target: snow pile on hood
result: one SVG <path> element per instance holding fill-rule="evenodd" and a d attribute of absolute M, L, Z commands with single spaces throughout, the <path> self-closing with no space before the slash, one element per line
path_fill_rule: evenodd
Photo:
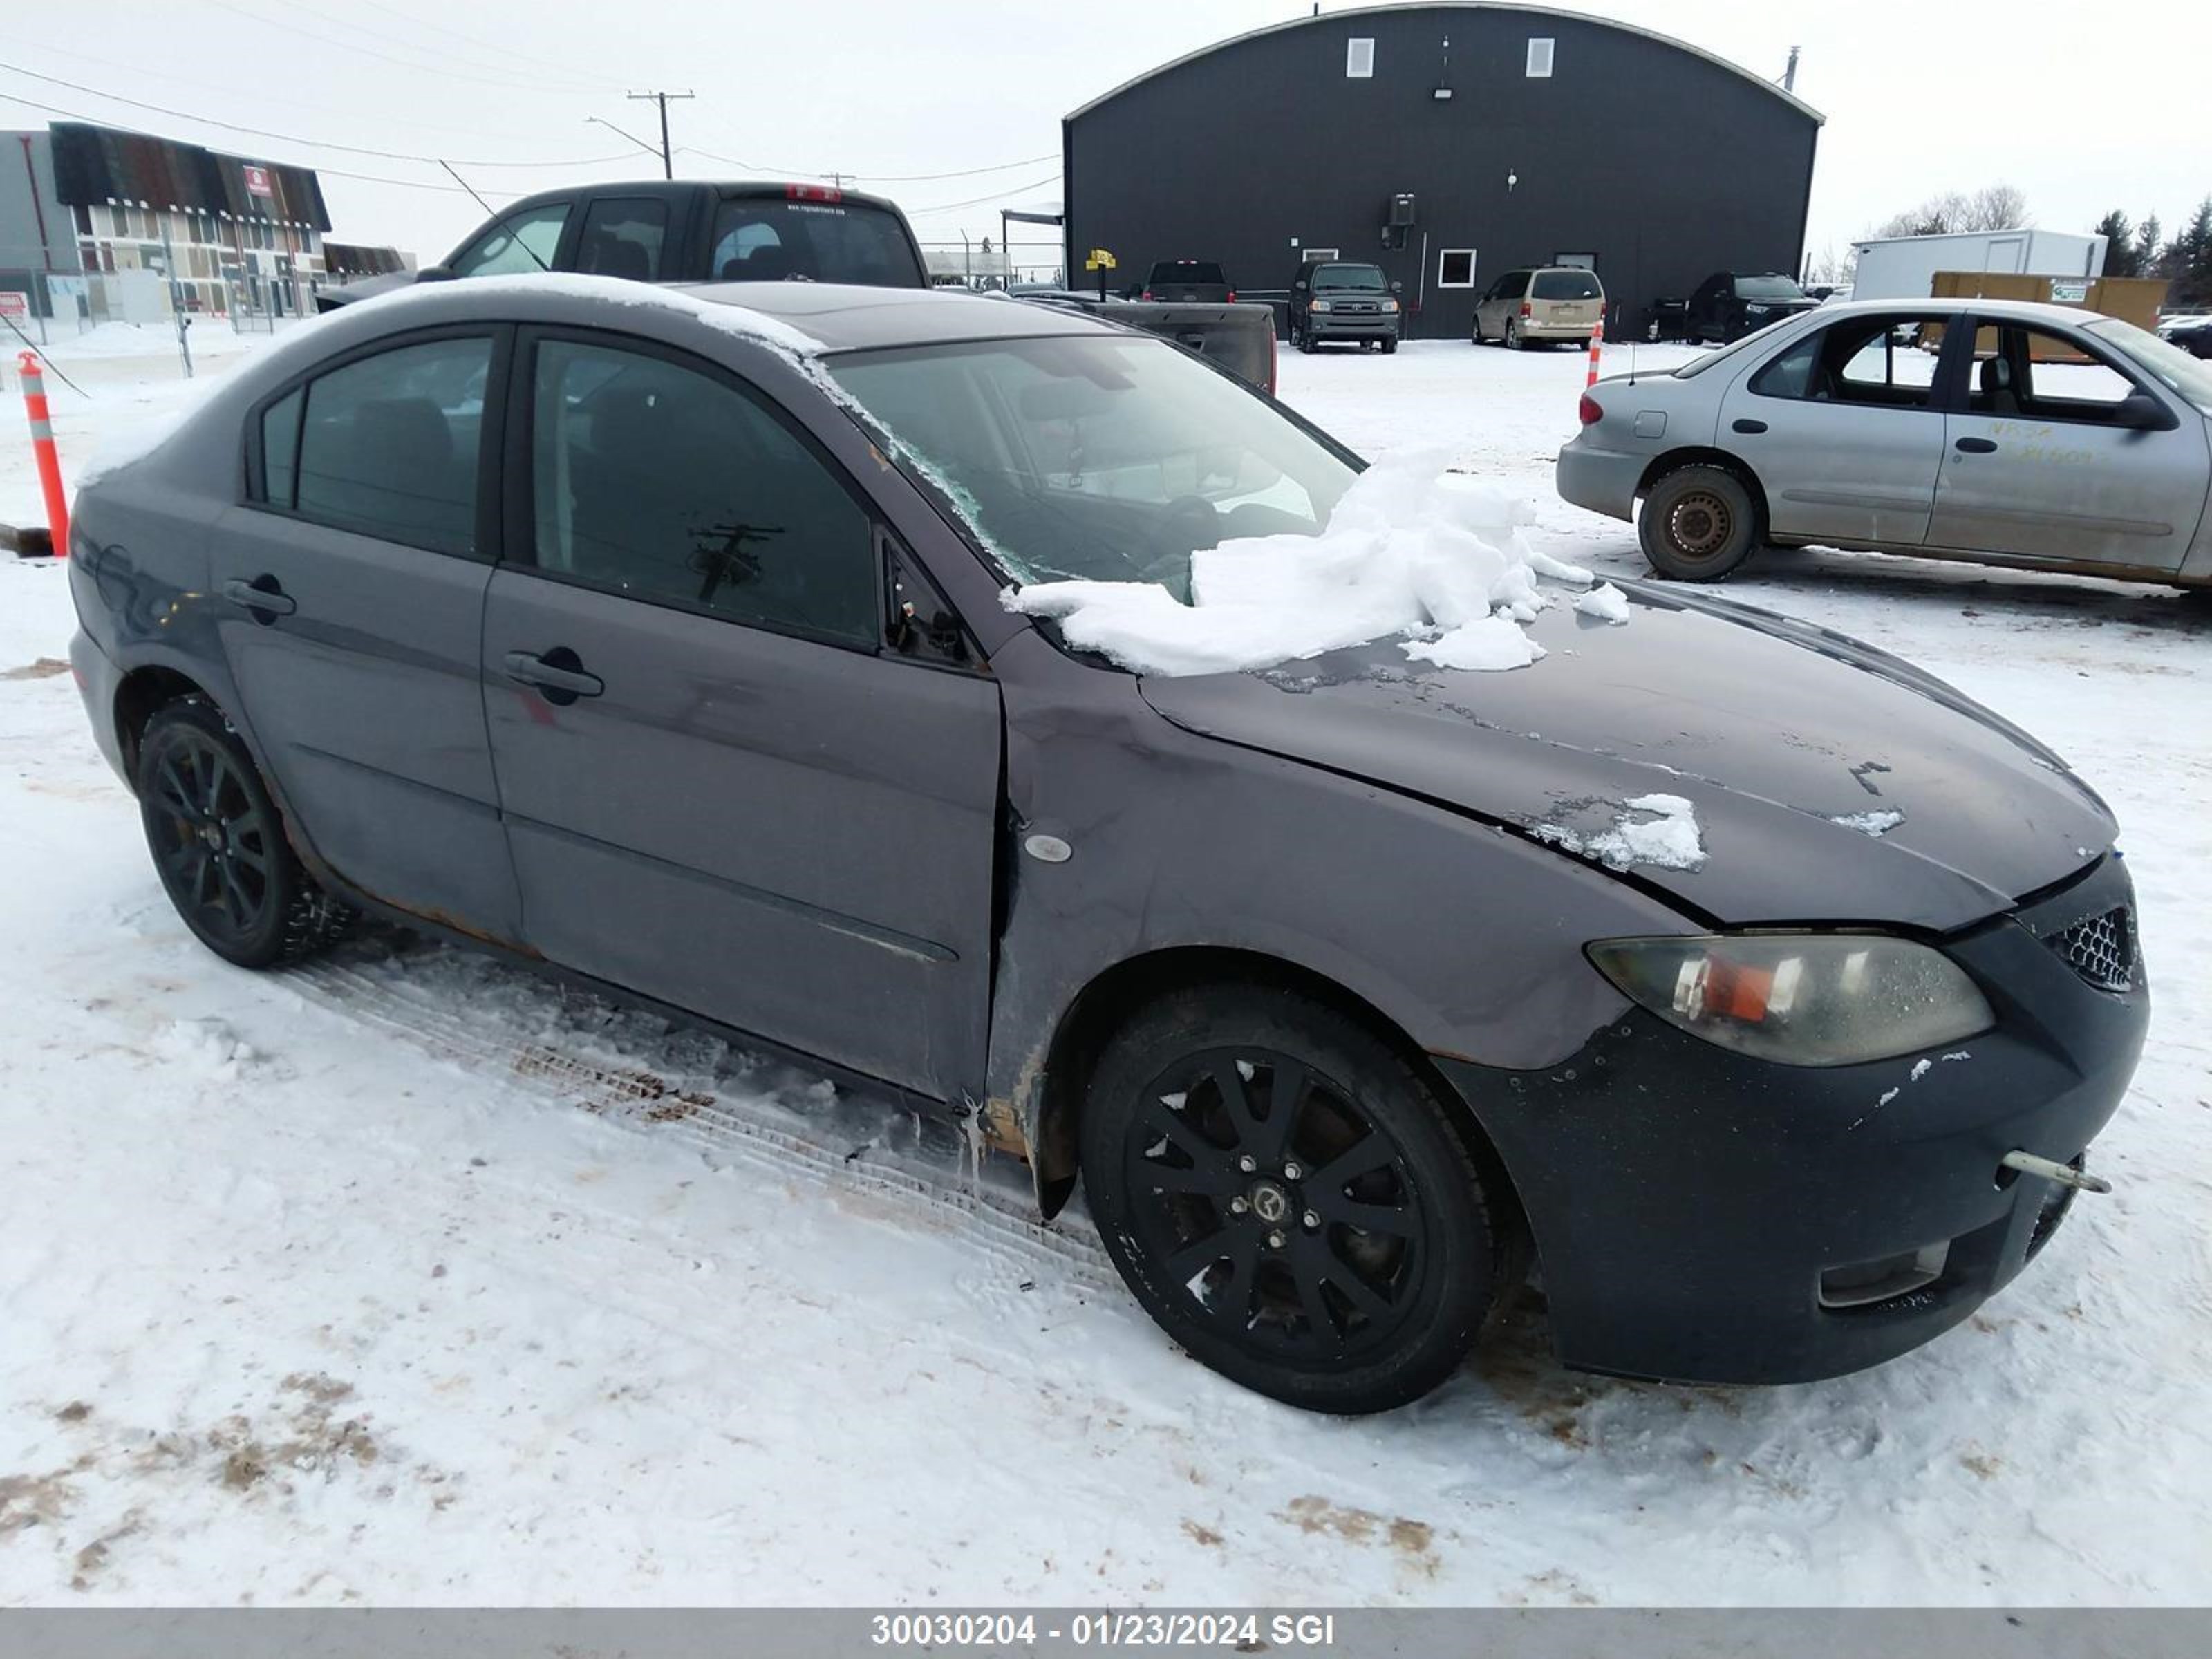
<path fill-rule="evenodd" d="M 1593 835 L 1585 835 L 1563 825 L 1546 823 L 1533 831 L 1538 839 L 1623 871 L 1637 864 L 1686 871 L 1700 869 L 1706 859 L 1692 803 L 1680 796 L 1656 793 L 1630 799 L 1610 828 Z"/>
<path fill-rule="evenodd" d="M 1164 586 L 1136 581 L 1067 580 L 1024 586 L 1001 595 L 1008 610 L 1056 620 L 1068 641 L 1140 672 L 1175 676 L 1257 668 L 1395 635 L 1413 635 L 1401 645 L 1407 656 L 1449 667 L 1495 670 L 1527 666 L 1544 653 L 1521 629 L 1550 602 L 1539 577 L 1588 589 L 1593 574 L 1534 551 L 1522 534 L 1534 509 L 1497 487 L 1445 475 L 1443 453 L 1401 454 L 1370 468 L 1346 491 L 1319 537 L 1285 534 L 1231 540 L 1192 555 L 1190 605 L 1181 604 Z"/>

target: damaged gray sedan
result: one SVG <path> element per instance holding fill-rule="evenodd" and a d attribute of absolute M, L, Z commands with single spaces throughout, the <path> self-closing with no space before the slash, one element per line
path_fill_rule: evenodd
<path fill-rule="evenodd" d="M 1133 673 L 1001 602 L 1009 586 L 1051 579 L 1157 584 L 1187 598 L 1194 557 L 1224 542 L 1322 534 L 1362 464 L 1322 433 L 1173 346 L 1072 312 L 828 285 L 653 291 L 537 276 L 434 286 L 347 308 L 244 365 L 161 446 L 86 488 L 74 518 L 75 666 L 99 744 L 137 793 L 155 868 L 188 927 L 229 961 L 265 968 L 324 946 L 359 913 L 406 921 L 956 1116 L 1030 1164 L 1048 1215 L 1078 1186 L 1134 1294 L 1176 1343 L 1231 1378 L 1298 1406 L 1351 1413 L 1401 1405 L 1448 1378 L 1533 1261 L 1565 1364 L 1638 1376 L 1752 1382 L 1816 1378 L 1891 1358 L 1966 1318 L 2052 1237 L 2134 1066 L 2148 1015 L 2130 884 L 2107 809 L 2055 754 L 1924 673 L 1839 635 L 1707 599 L 1633 592 L 1627 622 L 1556 605 L 1534 612 L 1532 665 L 1499 673 L 1424 665 L 1387 641 L 1250 672 Z"/>

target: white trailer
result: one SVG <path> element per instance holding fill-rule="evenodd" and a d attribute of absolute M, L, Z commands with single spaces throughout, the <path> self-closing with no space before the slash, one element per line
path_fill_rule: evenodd
<path fill-rule="evenodd" d="M 2032 229 L 2012 230 L 1870 240 L 1854 244 L 1855 265 L 1851 296 L 1854 300 L 1927 298 L 1931 295 L 1933 276 L 1939 271 L 1978 271 L 2093 279 L 2103 274 L 2107 248 L 2106 237 Z"/>

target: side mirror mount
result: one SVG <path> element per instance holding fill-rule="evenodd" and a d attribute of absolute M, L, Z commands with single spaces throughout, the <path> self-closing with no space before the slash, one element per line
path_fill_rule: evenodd
<path fill-rule="evenodd" d="M 1390 291 L 1394 294 L 1402 294 L 1404 285 L 1402 281 L 1393 280 L 1389 284 Z"/>
<path fill-rule="evenodd" d="M 456 279 L 456 273 L 447 265 L 439 264 L 421 267 L 416 273 L 416 281 L 420 283 L 448 281 Z"/>
<path fill-rule="evenodd" d="M 2171 416 L 2160 403 L 2146 392 L 2138 388 L 2131 391 L 2118 404 L 2116 412 L 2117 423 L 2131 429 L 2141 431 L 2165 429 L 2173 424 Z"/>

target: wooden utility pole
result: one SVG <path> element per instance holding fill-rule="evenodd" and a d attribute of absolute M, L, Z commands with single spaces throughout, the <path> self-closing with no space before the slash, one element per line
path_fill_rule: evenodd
<path fill-rule="evenodd" d="M 648 91 L 625 94 L 630 100 L 653 100 L 659 106 L 660 131 L 660 147 L 664 167 L 664 178 L 672 179 L 672 151 L 671 147 L 666 105 L 670 100 L 690 100 L 696 95 L 692 92 Z"/>

